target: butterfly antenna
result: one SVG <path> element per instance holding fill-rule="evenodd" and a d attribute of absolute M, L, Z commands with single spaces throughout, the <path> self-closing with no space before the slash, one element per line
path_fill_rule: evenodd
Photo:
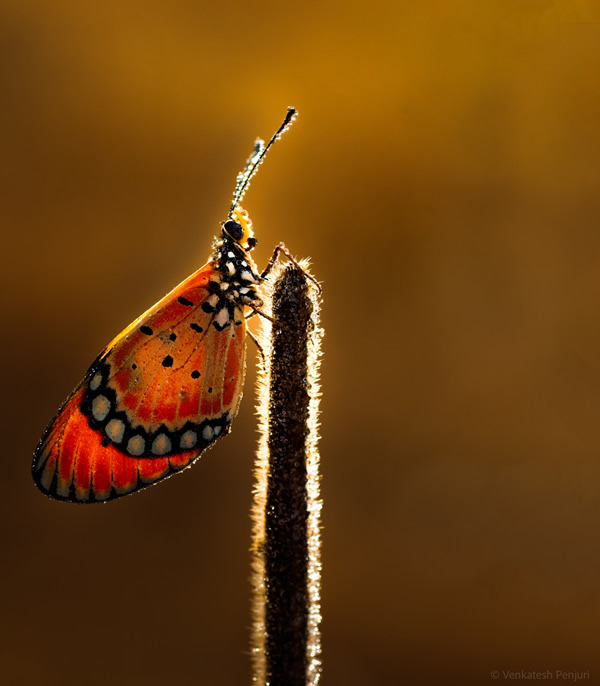
<path fill-rule="evenodd" d="M 273 144 L 288 128 L 297 116 L 297 112 L 294 107 L 289 107 L 284 120 L 267 145 L 260 138 L 256 140 L 254 149 L 245 166 L 242 172 L 238 174 L 231 207 L 228 216 L 231 217 L 236 207 L 241 201 L 249 185 L 251 179 L 257 171 L 267 152 Z"/>

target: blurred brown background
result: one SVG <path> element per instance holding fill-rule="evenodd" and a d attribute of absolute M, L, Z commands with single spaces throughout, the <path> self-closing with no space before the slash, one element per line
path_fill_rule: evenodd
<path fill-rule="evenodd" d="M 212 237 L 226 214 L 235 178 L 257 136 L 270 137 L 290 104 L 301 114 L 260 172 L 244 202 L 260 241 L 254 256 L 263 265 L 275 244 L 283 240 L 298 257 L 312 256 L 315 274 L 325 282 L 322 459 L 324 497 L 323 684 L 488 684 L 493 670 L 589 671 L 588 683 L 600 683 L 600 425 L 600 4 L 583 0 L 431 1 L 202 3 L 191 0 L 105 2 L 5 0 L 0 11 L 3 270 L 2 275 L 2 599 L 0 682 L 4 684 L 128 685 L 249 684 L 249 517 L 255 432 L 252 346 L 245 399 L 232 433 L 190 471 L 148 491 L 105 506 L 79 507 L 49 501 L 36 491 L 29 476 L 31 454 L 46 423 L 107 340 L 208 258 Z"/>

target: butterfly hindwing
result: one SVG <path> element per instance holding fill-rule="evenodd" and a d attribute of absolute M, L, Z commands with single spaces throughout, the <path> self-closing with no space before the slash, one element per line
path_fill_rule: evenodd
<path fill-rule="evenodd" d="M 104 501 L 144 488 L 191 464 L 204 450 L 227 432 L 239 405 L 245 368 L 245 322 L 241 307 L 220 293 L 221 275 L 210 261 L 134 322 L 109 344 L 59 411 L 44 433 L 34 456 L 33 473 L 37 485 L 51 497 L 76 502 Z"/>

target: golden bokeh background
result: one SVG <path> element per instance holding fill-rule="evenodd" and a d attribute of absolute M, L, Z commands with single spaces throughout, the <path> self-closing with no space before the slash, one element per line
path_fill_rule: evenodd
<path fill-rule="evenodd" d="M 600 4 L 585 0 L 346 1 L 264 2 L 5 0 L 0 11 L 3 270 L 2 275 L 2 587 L 0 682 L 13 685 L 248 684 L 250 502 L 256 421 L 253 414 L 254 350 L 250 351 L 245 401 L 232 433 L 185 474 L 143 493 L 105 506 L 79 507 L 46 500 L 30 483 L 30 456 L 46 423 L 107 340 L 208 258 L 212 237 L 226 214 L 234 181 L 257 135 L 270 136 L 291 104 L 300 117 L 266 162 L 244 201 L 260 241 L 254 256 L 263 265 L 279 240 L 300 257 L 312 256 L 314 272 L 324 282 L 324 343 L 322 420 L 324 685 L 453 684 L 468 686 L 492 683 L 491 671 L 528 670 L 589 671 L 588 683 L 600 683 L 598 635 L 600 600 Z"/>

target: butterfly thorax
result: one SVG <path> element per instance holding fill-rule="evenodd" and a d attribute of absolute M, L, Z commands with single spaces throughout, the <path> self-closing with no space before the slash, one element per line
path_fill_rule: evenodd
<path fill-rule="evenodd" d="M 258 295 L 256 289 L 260 282 L 260 278 L 256 265 L 248 253 L 236 240 L 225 234 L 216 244 L 213 259 L 216 263 L 216 269 L 221 277 L 218 286 L 218 296 L 224 305 L 227 301 L 240 306 L 247 305 L 258 307 L 262 306 L 262 301 Z M 217 294 L 217 283 L 213 288 Z"/>

